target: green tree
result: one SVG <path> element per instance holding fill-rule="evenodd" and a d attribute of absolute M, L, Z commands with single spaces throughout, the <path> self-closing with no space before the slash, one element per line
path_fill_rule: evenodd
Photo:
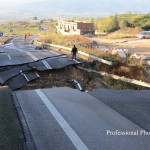
<path fill-rule="evenodd" d="M 38 18 L 37 17 L 33 17 L 33 20 L 38 20 Z"/>
<path fill-rule="evenodd" d="M 119 29 L 119 25 L 117 17 L 117 14 L 116 16 L 110 17 L 109 16 L 106 20 L 106 31 L 109 32 L 113 32 Z"/>
<path fill-rule="evenodd" d="M 150 25 L 145 25 L 141 27 L 143 30 L 149 31 L 150 29 Z"/>
<path fill-rule="evenodd" d="M 119 27 L 122 29 L 128 27 L 130 27 L 130 23 L 126 20 L 123 20 L 119 22 Z"/>

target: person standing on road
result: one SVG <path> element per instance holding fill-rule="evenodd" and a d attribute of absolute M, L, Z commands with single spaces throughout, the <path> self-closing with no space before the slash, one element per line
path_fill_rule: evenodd
<path fill-rule="evenodd" d="M 74 48 L 73 46 L 71 53 L 72 53 L 72 59 L 76 59 L 76 54 L 78 51 L 75 45 L 74 44 Z"/>
<path fill-rule="evenodd" d="M 28 32 L 26 36 L 27 40 L 29 40 L 30 36 L 30 34 Z"/>
<path fill-rule="evenodd" d="M 26 41 L 27 36 L 26 32 L 25 35 L 25 39 Z"/>

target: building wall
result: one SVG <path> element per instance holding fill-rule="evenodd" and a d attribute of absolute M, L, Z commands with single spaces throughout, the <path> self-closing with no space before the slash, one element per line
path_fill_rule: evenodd
<path fill-rule="evenodd" d="M 87 34 L 87 33 L 91 34 L 95 34 L 95 31 L 93 23 L 89 23 L 77 22 L 73 22 L 59 21 L 58 24 L 57 28 L 56 26 L 57 30 L 57 33 L 60 33 L 64 35 L 76 35 Z"/>
<path fill-rule="evenodd" d="M 83 29 L 90 30 L 94 30 L 94 26 L 93 23 L 84 23 L 80 22 L 82 23 L 77 23 L 77 28 L 83 30 L 81 29 L 85 30 Z"/>

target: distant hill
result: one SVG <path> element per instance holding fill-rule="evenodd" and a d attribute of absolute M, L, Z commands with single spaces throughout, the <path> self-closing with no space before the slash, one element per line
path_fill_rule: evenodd
<path fill-rule="evenodd" d="M 149 12 L 150 1 L 148 0 L 133 0 L 129 1 L 113 0 L 92 0 L 57 0 L 53 1 L 49 0 L 46 0 L 46 1 L 34 3 L 35 4 L 28 6 L 30 5 L 24 5 L 23 7 L 26 11 L 30 10 L 29 11 L 39 14 L 37 13 L 41 13 L 41 15 L 51 15 L 49 16 L 57 15 L 55 16 L 63 15 L 70 16 L 68 15 L 85 16 L 92 16 L 92 15 L 97 17 L 100 16 L 104 16 L 112 14 L 121 13 L 126 13 L 130 11 L 136 13 L 134 12 L 142 13 Z M 33 9 L 33 7 L 34 5 L 34 8 L 38 8 L 37 9 Z"/>
<path fill-rule="evenodd" d="M 43 0 L 36 0 L 32 2 L 32 0 L 30 2 L 26 3 L 24 3 L 12 11 L 16 13 L 16 15 L 17 15 L 21 17 L 21 18 L 26 16 L 30 17 L 34 16 L 43 17 L 68 17 L 72 16 L 83 17 L 92 17 L 90 16 L 97 17 L 108 16 L 108 15 L 124 13 L 132 12 L 133 13 L 148 13 L 149 11 L 150 1 L 148 0 L 121 0 L 92 0 Z M 11 11 L 11 7 L 10 10 L 8 11 Z M 8 14 L 11 15 L 11 13 Z"/>

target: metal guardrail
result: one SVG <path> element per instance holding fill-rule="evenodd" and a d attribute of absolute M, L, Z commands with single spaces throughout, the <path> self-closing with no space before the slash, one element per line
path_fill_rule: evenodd
<path fill-rule="evenodd" d="M 100 72 L 92 70 L 89 70 L 84 68 L 84 70 L 85 70 L 97 73 L 103 76 L 105 76 L 109 77 L 113 79 L 122 81 L 133 84 L 145 87 L 150 88 L 150 83 L 143 82 L 138 80 L 126 78 L 127 77 L 121 77 L 113 74 L 109 74 L 105 72 L 101 72 L 100 70 Z M 78 51 L 79 54 L 89 57 L 93 59 L 101 62 L 108 65 L 112 65 L 112 62 L 110 61 L 105 60 L 92 55 L 86 53 L 81 51 Z M 43 43 L 39 42 L 39 44 L 44 44 L 44 45 L 53 47 L 65 49 L 71 51 L 71 48 L 66 47 L 53 44 Z M 81 69 L 80 66 L 79 68 Z"/>
<path fill-rule="evenodd" d="M 92 70 L 84 68 L 78 67 L 78 68 L 86 71 L 95 73 L 100 74 L 100 75 L 109 77 L 113 79 L 118 80 L 129 83 L 140 86 L 148 88 L 150 88 L 150 83 L 148 83 L 141 81 L 133 79 L 130 79 L 123 76 L 121 77 L 117 75 L 111 74 L 109 74 L 105 72 Z"/>
<path fill-rule="evenodd" d="M 118 75 L 109 74 L 104 72 L 100 72 L 101 75 L 106 76 L 112 78 L 116 80 L 120 80 L 125 82 L 137 85 L 144 87 L 150 88 L 150 84 L 148 83 L 133 79 L 130 79 L 123 76 L 124 77 L 116 76 Z"/>
<path fill-rule="evenodd" d="M 78 53 L 89 58 L 91 58 L 100 62 L 111 66 L 112 64 L 112 62 L 110 61 L 108 61 L 104 59 L 91 55 L 87 53 L 83 52 L 79 50 Z M 66 50 L 71 51 L 72 49 L 67 47 L 58 45 L 45 43 L 37 42 L 37 43 L 42 45 L 49 46 L 57 48 L 65 49 Z"/>

